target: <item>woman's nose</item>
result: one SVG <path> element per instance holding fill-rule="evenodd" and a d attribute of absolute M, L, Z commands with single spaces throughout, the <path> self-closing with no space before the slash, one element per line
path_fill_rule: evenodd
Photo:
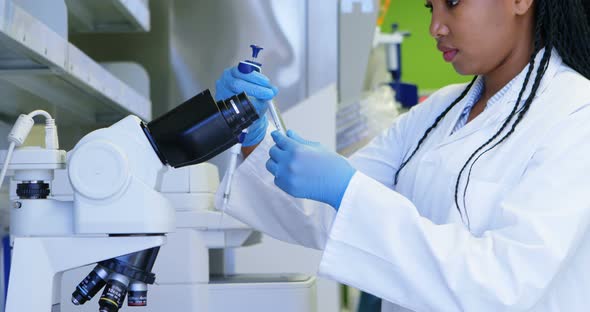
<path fill-rule="evenodd" d="M 436 39 L 446 36 L 449 32 L 449 29 L 444 21 L 443 17 L 434 10 L 432 14 L 430 26 L 429 30 L 432 37 Z"/>

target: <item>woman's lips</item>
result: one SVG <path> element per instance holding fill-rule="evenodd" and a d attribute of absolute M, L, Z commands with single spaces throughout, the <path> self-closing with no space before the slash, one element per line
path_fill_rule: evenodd
<path fill-rule="evenodd" d="M 443 57 L 446 62 L 452 62 L 458 53 L 459 50 L 453 47 L 442 42 L 438 42 L 437 45 L 437 49 L 443 53 Z"/>
<path fill-rule="evenodd" d="M 446 62 L 452 62 L 456 55 L 457 55 L 458 51 L 457 49 L 452 49 L 443 52 L 443 57 Z"/>

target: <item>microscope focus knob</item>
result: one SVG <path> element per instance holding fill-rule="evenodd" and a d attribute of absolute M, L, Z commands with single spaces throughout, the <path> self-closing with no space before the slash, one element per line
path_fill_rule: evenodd
<path fill-rule="evenodd" d="M 130 170 L 127 157 L 120 148 L 106 140 L 93 140 L 85 143 L 77 147 L 72 154 L 68 166 L 68 172 L 71 184 L 75 191 L 81 195 L 89 198 L 99 200 L 106 199 L 115 195 L 123 190 L 129 184 L 130 178 Z"/>

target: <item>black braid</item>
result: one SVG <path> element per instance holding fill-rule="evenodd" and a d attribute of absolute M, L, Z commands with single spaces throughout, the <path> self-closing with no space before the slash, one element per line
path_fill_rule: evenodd
<path fill-rule="evenodd" d="M 478 153 L 497 139 L 510 123 L 513 119 L 517 111 L 535 66 L 535 62 L 536 54 L 541 50 L 542 44 L 543 32 L 544 19 L 539 17 L 543 16 L 547 13 L 545 5 L 541 4 L 536 9 L 537 21 L 535 27 L 535 34 L 534 51 L 531 56 L 529 63 L 529 67 L 517 99 L 510 114 L 501 127 L 494 135 L 474 152 L 470 156 L 460 171 L 455 186 L 455 205 L 462 218 L 463 216 L 458 201 L 459 186 L 461 178 L 467 166 L 471 163 L 467 177 L 467 181 L 463 193 L 463 206 L 465 210 L 466 219 L 468 228 L 470 228 L 470 221 L 465 200 L 466 192 L 468 187 L 473 166 L 478 161 L 481 156 L 491 150 L 505 140 L 513 131 L 524 115 L 520 112 L 516 122 L 512 125 L 512 129 L 498 142 L 476 157 Z M 524 106 L 527 111 L 531 104 L 544 73 L 544 69 L 541 74 L 540 69 L 546 67 L 542 62 L 535 79 L 534 85 Z M 546 48 L 545 55 L 550 54 L 550 47 Z"/>
<path fill-rule="evenodd" d="M 456 104 L 460 102 L 467 94 L 478 77 L 476 75 L 460 95 L 460 96 L 455 99 L 436 119 L 432 125 L 427 129 L 422 137 L 419 141 L 417 146 L 411 154 L 400 166 L 395 175 L 394 181 L 394 185 L 397 185 L 400 172 L 414 156 L 417 152 L 432 130 L 437 127 L 438 124 Z"/>
<path fill-rule="evenodd" d="M 553 47 L 557 50 L 566 64 L 581 73 L 585 78 L 590 78 L 590 45 L 585 38 L 590 38 L 590 25 L 587 18 L 590 5 L 582 0 L 570 0 L 571 4 L 556 0 L 541 0 L 537 2 L 536 14 L 535 49 L 533 57 L 538 53 L 543 42 L 545 50 L 530 94 L 522 108 L 519 112 L 516 120 L 509 131 L 497 142 L 478 156 L 471 164 L 463 194 L 463 205 L 467 213 L 465 201 L 466 192 L 468 187 L 473 166 L 482 156 L 504 142 L 515 130 L 530 108 L 549 64 Z M 480 147 L 469 159 L 459 175 L 455 192 L 455 202 L 458 209 L 457 198 L 459 180 L 464 168 L 481 149 Z M 523 86 L 523 91 L 528 86 L 526 81 Z M 502 128 L 491 141 L 504 130 Z M 467 215 L 468 228 L 471 226 Z M 582 44 L 572 44 L 581 40 Z M 521 102 L 517 100 L 516 105 Z M 510 117 L 516 112 L 513 111 Z"/>
<path fill-rule="evenodd" d="M 560 54 L 565 64 L 566 64 L 590 80 L 590 44 L 588 41 L 590 38 L 590 25 L 588 21 L 590 10 L 590 4 L 588 0 L 546 0 L 541 2 L 549 2 L 547 9 L 550 12 L 547 17 L 551 23 L 545 30 L 545 34 L 553 37 L 551 43 Z"/>
<path fill-rule="evenodd" d="M 531 92 L 531 96 L 527 99 L 522 109 L 518 113 L 517 119 L 516 119 L 508 133 L 505 134 L 500 140 L 480 154 L 475 159 L 471 164 L 468 172 L 466 184 L 464 188 L 463 197 L 463 207 L 467 208 L 466 207 L 465 196 L 470 180 L 471 173 L 474 165 L 482 156 L 496 147 L 506 140 L 514 131 L 516 127 L 520 122 L 526 113 L 529 109 L 540 84 L 542 78 L 548 66 L 551 55 L 551 51 L 549 46 L 546 46 L 546 49 L 544 53 L 543 58 L 537 71 L 537 75 L 534 82 Z M 470 226 L 470 223 L 467 210 L 465 209 L 465 212 L 467 217 L 468 227 Z M 455 193 L 457 197 L 458 185 L 457 183 Z M 493 141 L 495 137 L 488 141 L 489 142 Z M 472 156 L 476 154 L 479 150 L 472 155 Z M 456 201 L 456 205 L 458 209 L 458 206 Z M 501 133 L 500 130 L 497 134 Z M 519 101 L 515 102 L 519 104 Z"/>
<path fill-rule="evenodd" d="M 462 217 L 462 213 L 458 203 L 458 193 L 461 177 L 468 165 L 480 151 L 493 142 L 504 130 L 512 120 L 514 117 L 514 115 L 518 108 L 518 104 L 522 98 L 523 94 L 530 79 L 531 74 L 533 70 L 534 64 L 534 55 L 533 58 L 530 62 L 529 68 L 527 72 L 523 86 L 520 92 L 517 100 L 514 106 L 512 111 L 506 120 L 498 131 L 486 142 L 482 145 L 473 153 L 471 155 L 463 166 L 459 173 L 455 186 L 455 205 L 457 209 Z M 468 227 L 470 223 L 466 209 L 465 210 L 467 218 Z"/>

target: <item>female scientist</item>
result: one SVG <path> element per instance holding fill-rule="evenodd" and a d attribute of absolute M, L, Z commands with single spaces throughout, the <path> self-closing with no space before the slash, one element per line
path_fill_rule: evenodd
<path fill-rule="evenodd" d="M 426 0 L 426 6 L 432 13 L 430 31 L 444 57 L 462 75 L 476 75 L 469 84 L 447 86 L 395 121 L 392 126 L 349 159 L 328 151 L 318 144 L 304 140 L 291 131 L 285 137 L 276 131 L 266 136 L 267 120 L 263 118 L 251 127 L 243 148 L 245 159 L 236 171 L 232 196 L 226 208 L 228 213 L 262 231 L 282 240 L 324 250 L 319 274 L 366 291 L 386 300 L 383 311 L 586 311 L 590 306 L 590 68 L 590 3 L 585 0 Z M 218 97 L 244 91 L 253 97 L 260 114 L 266 110 L 265 101 L 274 97 L 277 91 L 264 76 L 256 73 L 245 75 L 229 68 L 218 82 Z"/>

